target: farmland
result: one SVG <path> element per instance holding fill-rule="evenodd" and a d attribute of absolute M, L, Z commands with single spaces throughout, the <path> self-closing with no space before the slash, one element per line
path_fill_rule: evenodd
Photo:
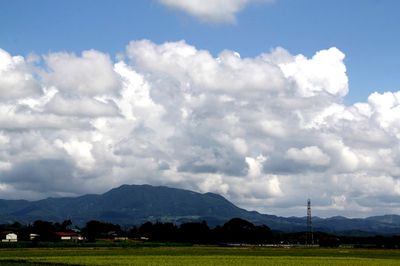
<path fill-rule="evenodd" d="M 336 249 L 308 248 L 277 248 L 255 247 L 226 247 L 206 246 L 176 247 L 162 246 L 158 247 L 133 247 L 123 248 L 119 247 L 51 248 L 11 249 L 0 249 L 0 265 L 8 266 L 25 265 L 31 266 L 38 265 L 329 265 L 399 265 L 400 257 L 400 250 L 338 248 Z"/>

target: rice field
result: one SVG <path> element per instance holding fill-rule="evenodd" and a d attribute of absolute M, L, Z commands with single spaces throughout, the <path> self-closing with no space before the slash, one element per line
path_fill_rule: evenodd
<path fill-rule="evenodd" d="M 0 249 L 0 266 L 12 266 L 23 265 L 28 266 L 51 265 L 161 265 L 165 266 L 180 265 L 227 265 L 231 266 L 242 265 L 354 265 L 400 265 L 400 250 L 366 249 L 354 249 L 288 248 L 242 247 L 233 248 L 229 247 L 196 246 L 192 247 L 168 247 L 108 248 L 54 248 L 20 249 Z"/>

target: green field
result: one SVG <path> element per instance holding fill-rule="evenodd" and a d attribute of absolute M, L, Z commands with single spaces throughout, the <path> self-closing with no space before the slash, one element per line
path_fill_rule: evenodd
<path fill-rule="evenodd" d="M 20 249 L 0 249 L 0 266 L 7 266 L 26 265 L 30 266 L 43 265 L 172 265 L 227 265 L 231 266 L 238 265 L 350 265 L 400 265 L 400 250 L 364 249 L 352 249 L 292 248 L 239 247 L 238 248 L 228 247 L 196 246 L 192 247 L 159 247 L 113 248 L 109 247 L 89 248 L 42 248 Z"/>

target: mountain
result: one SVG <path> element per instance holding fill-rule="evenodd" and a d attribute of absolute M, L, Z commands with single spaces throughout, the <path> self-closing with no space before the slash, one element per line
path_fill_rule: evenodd
<path fill-rule="evenodd" d="M 12 221 L 16 220 L 22 222 L 31 222 L 38 219 L 53 221 L 61 221 L 65 219 L 70 219 L 79 224 L 83 224 L 89 220 L 94 219 L 112 222 L 122 224 L 139 224 L 148 221 L 171 221 L 178 222 L 192 220 L 206 220 L 214 224 L 222 223 L 233 217 L 246 217 L 248 212 L 237 207 L 221 196 L 216 194 L 210 193 L 202 194 L 186 190 L 164 187 L 158 187 L 147 185 L 123 185 L 100 195 L 86 195 L 78 197 L 60 198 L 50 198 L 33 202 L 4 200 L 0 200 L 0 223 Z"/>
<path fill-rule="evenodd" d="M 140 185 L 123 185 L 100 195 L 86 195 L 78 197 L 50 198 L 37 201 L 13 200 L 0 200 L 0 223 L 7 223 L 15 221 L 26 223 L 41 219 L 56 222 L 60 222 L 66 219 L 71 219 L 74 223 L 83 225 L 88 221 L 94 219 L 124 225 L 138 225 L 147 221 L 159 221 L 164 222 L 168 221 L 179 223 L 190 221 L 206 221 L 211 225 L 222 224 L 233 217 L 239 217 L 257 224 L 265 224 L 274 230 L 295 232 L 306 230 L 306 217 L 281 217 L 259 213 L 254 211 L 247 211 L 236 206 L 220 195 L 212 193 L 203 194 L 186 190 L 160 186 Z M 359 219 L 350 219 L 338 216 L 324 219 L 313 216 L 314 231 L 319 231 L 339 233 L 358 232 L 389 234 L 400 234 L 400 215 L 386 215 Z"/>
<path fill-rule="evenodd" d="M 348 235 L 351 234 L 365 234 L 366 232 L 370 232 L 384 234 L 400 234 L 400 215 L 385 215 L 383 216 L 375 216 L 362 219 L 363 218 L 355 218 L 351 219 L 344 217 L 339 216 L 318 220 L 314 222 L 314 226 L 321 231 L 330 232 L 337 232 Z"/>

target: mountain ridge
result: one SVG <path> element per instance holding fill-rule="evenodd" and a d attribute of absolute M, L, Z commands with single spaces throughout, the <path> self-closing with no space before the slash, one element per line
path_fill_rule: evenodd
<path fill-rule="evenodd" d="M 181 223 L 191 221 L 205 221 L 213 226 L 223 223 L 232 218 L 239 217 L 250 221 L 256 224 L 265 224 L 274 230 L 289 232 L 306 231 L 306 217 L 280 217 L 275 215 L 263 214 L 256 211 L 248 211 L 236 206 L 221 195 L 209 192 L 205 193 L 200 193 L 188 190 L 162 186 L 140 185 L 121 185 L 102 194 L 90 194 L 74 197 L 49 198 L 36 201 L 18 200 L 0 200 L 0 223 L 7 223 L 16 221 L 24 223 L 29 223 L 39 219 L 57 222 L 70 218 L 74 223 L 82 225 L 90 220 L 100 220 L 123 225 L 138 225 L 147 221 L 153 221 Z M 373 234 L 400 234 L 400 215 L 388 214 L 387 215 L 373 216 L 365 218 L 349 218 L 337 216 L 327 218 L 313 217 L 314 230 L 335 233 L 354 231 L 361 231 Z"/>

